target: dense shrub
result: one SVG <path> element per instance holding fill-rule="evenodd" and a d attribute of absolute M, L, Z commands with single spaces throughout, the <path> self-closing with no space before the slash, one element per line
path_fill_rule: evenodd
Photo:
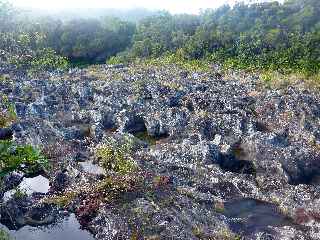
<path fill-rule="evenodd" d="M 316 0 L 288 0 L 283 4 L 272 2 L 250 4 L 238 3 L 234 7 L 224 6 L 216 10 L 204 10 L 199 17 L 189 15 L 183 18 L 179 15 L 172 15 L 165 13 L 144 19 L 138 26 L 134 39 L 132 48 L 127 53 L 128 59 L 137 58 L 156 58 L 164 56 L 167 58 L 169 52 L 176 56 L 178 62 L 203 59 L 212 62 L 222 63 L 227 67 L 256 70 L 265 70 L 278 71 L 285 74 L 297 72 L 307 75 L 314 75 L 319 73 L 320 65 L 320 23 L 319 19 L 320 9 L 320 2 Z M 122 54 L 119 60 L 127 60 Z"/>

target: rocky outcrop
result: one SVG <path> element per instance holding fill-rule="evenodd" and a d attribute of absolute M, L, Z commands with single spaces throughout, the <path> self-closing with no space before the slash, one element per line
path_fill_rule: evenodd
<path fill-rule="evenodd" d="M 23 79 L 11 76 L 14 81 L 0 84 L 0 89 L 11 89 L 8 93 L 9 100 L 14 103 L 19 120 L 12 128 L 14 138 L 19 142 L 30 143 L 42 147 L 52 158 L 54 169 L 50 172 L 52 191 L 60 194 L 81 189 L 76 197 L 70 200 L 72 207 L 97 239 L 191 239 L 220 239 L 224 237 L 250 239 L 319 239 L 318 230 L 320 226 L 319 210 L 320 138 L 320 95 L 295 86 L 276 90 L 261 89 L 257 76 L 235 74 L 223 76 L 219 73 L 188 73 L 174 66 L 166 67 L 149 67 L 137 66 L 123 67 L 98 66 L 85 69 L 74 69 L 66 74 L 51 74 L 45 79 Z M 106 139 L 121 146 L 125 138 L 135 143 L 130 157 L 137 165 L 138 172 L 120 192 L 116 186 L 106 194 L 91 191 L 101 180 L 115 178 L 110 168 L 103 174 L 93 174 L 80 167 L 78 161 L 98 162 L 91 154 L 96 145 L 105 143 Z M 128 179 L 122 180 L 121 184 L 127 184 Z M 139 178 L 138 184 L 134 178 Z"/>

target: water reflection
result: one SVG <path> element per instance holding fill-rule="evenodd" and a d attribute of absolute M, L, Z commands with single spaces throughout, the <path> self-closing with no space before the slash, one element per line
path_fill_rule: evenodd
<path fill-rule="evenodd" d="M 231 219 L 231 226 L 235 231 L 239 232 L 252 233 L 258 231 L 263 231 L 269 228 L 267 226 L 273 226 L 277 227 L 288 226 L 292 225 L 292 221 L 287 217 L 282 214 L 277 207 L 277 206 L 271 203 L 261 201 L 254 199 L 241 199 L 235 200 L 225 203 L 224 208 L 224 215 Z"/>
<path fill-rule="evenodd" d="M 93 236 L 87 231 L 80 229 L 80 225 L 76 218 L 74 214 L 69 215 L 71 216 L 65 218 L 59 222 L 52 225 L 47 226 L 35 227 L 26 226 L 16 231 L 10 231 L 4 226 L 0 224 L 0 229 L 4 229 L 5 231 L 9 233 L 10 237 L 16 240 L 75 240 L 94 240 Z"/>

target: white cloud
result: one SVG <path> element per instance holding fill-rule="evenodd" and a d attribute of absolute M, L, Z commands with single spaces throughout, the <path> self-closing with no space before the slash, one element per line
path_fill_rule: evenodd
<path fill-rule="evenodd" d="M 12 0 L 13 4 L 17 6 L 26 7 L 38 8 L 42 9 L 77 8 L 123 8 L 142 7 L 150 9 L 166 9 L 174 13 L 188 12 L 189 13 L 197 13 L 200 8 L 215 8 L 225 3 L 233 3 L 237 0 Z"/>

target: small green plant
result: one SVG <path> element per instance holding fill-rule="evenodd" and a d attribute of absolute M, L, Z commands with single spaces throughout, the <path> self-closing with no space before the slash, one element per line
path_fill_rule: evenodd
<path fill-rule="evenodd" d="M 0 230 L 0 240 L 11 240 L 12 239 L 9 234 L 9 232 L 8 234 L 5 230 L 1 229 Z"/>
<path fill-rule="evenodd" d="M 5 175 L 11 171 L 18 169 L 30 174 L 35 173 L 39 171 L 44 168 L 48 168 L 48 161 L 41 153 L 38 149 L 36 149 L 30 145 L 18 145 L 12 141 L 6 140 L 0 140 L 0 177 Z"/>
<path fill-rule="evenodd" d="M 194 226 L 192 229 L 192 231 L 193 235 L 199 239 L 203 239 L 204 237 L 204 233 L 202 227 L 198 226 Z"/>
<path fill-rule="evenodd" d="M 266 72 L 262 74 L 261 73 L 261 78 L 263 81 L 265 83 L 269 85 L 273 79 L 273 78 L 270 72 Z"/>
<path fill-rule="evenodd" d="M 49 198 L 45 199 L 44 198 L 44 202 L 50 204 L 54 204 L 61 208 L 65 208 L 69 206 L 72 202 L 78 195 L 78 193 L 76 192 L 67 192 L 62 195 L 54 196 L 50 196 Z"/>
<path fill-rule="evenodd" d="M 17 117 L 14 105 L 11 103 L 6 95 L 0 95 L 1 102 L 0 103 L 0 128 L 4 128 L 9 126 L 11 124 L 16 121 Z"/>
<path fill-rule="evenodd" d="M 130 155 L 132 150 L 132 144 L 131 140 L 127 139 L 126 141 L 120 144 L 118 144 L 113 141 L 107 141 L 109 142 L 103 144 L 99 144 L 95 149 L 95 155 L 99 162 L 102 166 L 104 168 L 107 170 L 111 170 L 118 173 L 123 174 L 125 174 L 133 171 L 136 169 L 136 165 Z"/>
<path fill-rule="evenodd" d="M 98 192 L 107 190 L 107 191 L 116 193 L 117 192 L 126 192 L 132 190 L 133 185 L 135 184 L 135 180 L 139 179 L 138 178 L 133 176 L 108 176 L 100 182 L 99 183 L 96 188 L 96 189 Z"/>
<path fill-rule="evenodd" d="M 221 229 L 215 237 L 210 239 L 211 240 L 211 239 L 218 240 L 240 240 L 242 239 L 240 235 L 233 233 L 230 229 L 226 228 L 222 229 Z"/>
<path fill-rule="evenodd" d="M 9 80 L 10 80 L 10 76 L 7 74 L 4 74 L 0 75 L 0 82 L 5 82 Z"/>
<path fill-rule="evenodd" d="M 224 203 L 222 202 L 216 202 L 214 205 L 214 207 L 215 211 L 219 213 L 223 213 L 225 210 Z"/>
<path fill-rule="evenodd" d="M 120 56 L 115 56 L 111 57 L 110 59 L 108 59 L 106 63 L 112 65 L 120 64 L 124 62 L 123 61 Z"/>
<path fill-rule="evenodd" d="M 179 55 L 179 53 L 170 53 L 158 58 L 150 58 L 142 60 L 140 59 L 137 61 L 142 63 L 148 66 L 161 66 L 176 65 L 182 68 L 183 69 L 191 71 L 198 71 L 205 72 L 210 70 L 210 62 L 204 59 L 194 59 L 192 60 L 186 59 Z"/>
<path fill-rule="evenodd" d="M 13 198 L 18 199 L 22 199 L 27 196 L 27 195 L 26 191 L 18 187 L 15 189 L 14 195 L 13 193 Z"/>

